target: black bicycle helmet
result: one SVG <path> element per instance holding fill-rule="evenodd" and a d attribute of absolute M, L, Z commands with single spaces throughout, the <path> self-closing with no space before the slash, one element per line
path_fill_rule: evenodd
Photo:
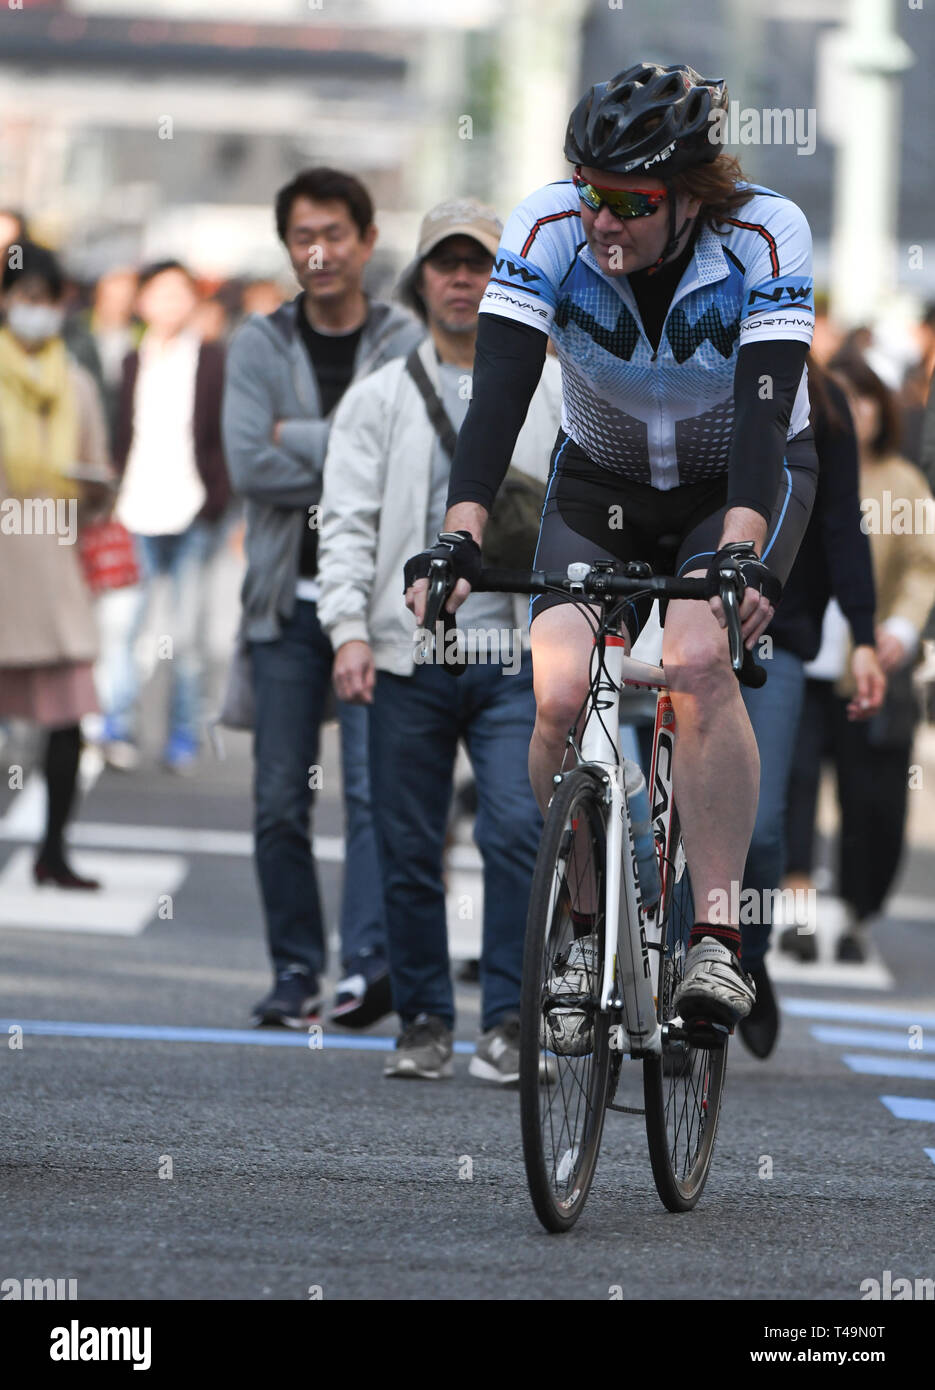
<path fill-rule="evenodd" d="M 565 156 L 572 163 L 619 174 L 644 173 L 666 180 L 687 168 L 715 160 L 722 145 L 709 139 L 711 124 L 708 116 L 712 110 L 727 109 L 728 93 L 724 79 L 707 79 L 685 64 L 666 66 L 642 63 L 630 68 L 604 83 L 591 87 L 572 112 L 566 133 Z"/>

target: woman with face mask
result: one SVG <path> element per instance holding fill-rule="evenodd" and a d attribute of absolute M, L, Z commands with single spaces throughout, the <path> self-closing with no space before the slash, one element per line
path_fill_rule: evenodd
<path fill-rule="evenodd" d="M 111 474 L 107 456 L 105 423 L 93 380 L 67 354 L 62 338 L 64 281 L 57 259 L 44 248 L 25 242 L 10 247 L 3 265 L 0 338 L 0 721 L 19 719 L 36 724 L 46 732 L 43 764 L 48 790 L 47 830 L 34 865 L 35 882 L 70 889 L 96 889 L 100 884 L 76 873 L 67 860 L 63 833 L 74 802 L 81 746 L 80 719 L 98 708 L 92 673 L 97 641 L 91 596 L 84 581 L 77 545 L 79 517 L 106 495 Z"/>

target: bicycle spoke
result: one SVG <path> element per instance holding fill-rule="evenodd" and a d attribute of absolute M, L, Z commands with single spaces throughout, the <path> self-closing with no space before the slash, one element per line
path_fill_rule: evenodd
<path fill-rule="evenodd" d="M 603 1126 L 609 1064 L 599 1009 L 603 964 L 604 831 L 602 806 L 590 776 L 575 771 L 567 775 L 552 804 L 531 899 L 530 922 L 527 931 L 527 956 L 524 966 L 527 1051 L 525 1069 L 521 1060 L 521 1099 L 525 1093 L 524 1146 L 530 1186 L 540 1218 L 551 1229 L 565 1229 L 575 1221 L 588 1192 Z M 536 1092 L 533 1104 L 531 1042 L 534 1028 L 536 1043 Z M 544 1067 L 547 1077 L 539 1084 L 538 1071 Z"/>
<path fill-rule="evenodd" d="M 646 1073 L 647 1124 L 654 1174 L 662 1200 L 672 1210 L 687 1210 L 696 1202 L 707 1176 L 716 1129 L 726 1054 L 707 1045 L 695 1046 L 678 1036 L 682 1021 L 675 1017 L 676 1039 L 664 1042 L 664 1059 Z M 674 1016 L 673 1001 L 683 975 L 685 951 L 695 913 L 686 869 L 679 883 L 670 885 L 671 899 L 666 905 L 666 947 L 661 988 L 661 1020 L 671 1025 Z"/>

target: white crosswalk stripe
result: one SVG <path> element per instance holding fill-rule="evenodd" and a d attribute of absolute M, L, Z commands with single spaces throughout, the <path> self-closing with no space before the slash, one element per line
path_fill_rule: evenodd
<path fill-rule="evenodd" d="M 73 857 L 77 872 L 101 880 L 102 888 L 95 892 L 58 890 L 52 887 L 37 887 L 32 880 L 33 850 L 25 848 L 13 852 L 0 873 L 0 927 L 45 931 L 49 930 L 111 935 L 139 935 L 150 920 L 168 917 L 172 911 L 172 898 L 186 878 L 187 864 L 181 856 L 148 854 L 80 853 Z"/>

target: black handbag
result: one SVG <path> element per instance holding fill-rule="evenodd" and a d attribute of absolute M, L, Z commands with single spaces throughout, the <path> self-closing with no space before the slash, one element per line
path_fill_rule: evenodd
<path fill-rule="evenodd" d="M 508 469 L 497 495 L 484 534 L 482 550 L 483 562 L 488 567 L 529 569 L 532 565 L 538 538 L 547 485 L 512 465 Z M 430 421 L 445 452 L 453 460 L 457 442 L 457 434 L 419 356 L 418 349 L 413 349 L 406 361 L 406 368 L 422 397 Z"/>

